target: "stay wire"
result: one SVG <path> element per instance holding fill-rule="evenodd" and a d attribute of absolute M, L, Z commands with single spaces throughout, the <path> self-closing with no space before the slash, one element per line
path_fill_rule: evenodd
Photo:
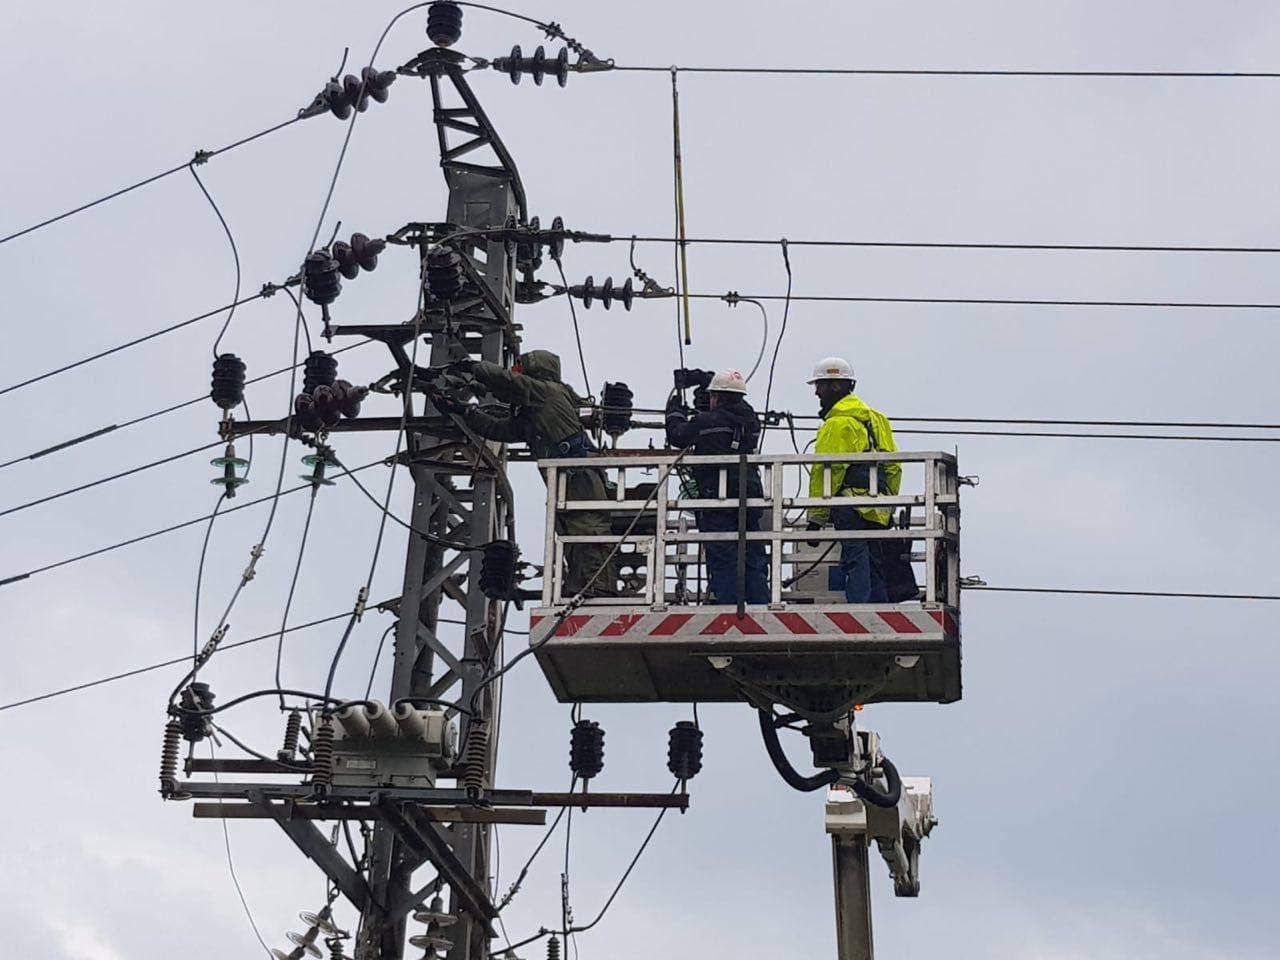
<path fill-rule="evenodd" d="M 201 163 L 285 128 L 305 118 L 296 116 L 287 120 L 254 134 L 212 151 L 197 151 L 191 160 L 163 171 L 74 208 L 0 238 L 0 244 L 6 243 L 118 197 Z"/>
<path fill-rule="evenodd" d="M 195 159 L 188 164 L 188 169 L 200 190 L 213 210 L 225 234 L 233 257 L 235 280 L 231 307 L 217 336 L 214 341 L 212 349 L 214 360 L 219 357 L 218 349 L 222 339 L 229 327 L 235 312 L 235 303 L 239 300 L 242 280 L 241 264 L 236 242 L 224 216 L 195 169 Z"/>

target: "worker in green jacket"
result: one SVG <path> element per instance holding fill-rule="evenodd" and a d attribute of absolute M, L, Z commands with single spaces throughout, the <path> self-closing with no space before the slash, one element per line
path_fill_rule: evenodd
<path fill-rule="evenodd" d="M 851 365 L 843 358 L 831 357 L 817 362 L 810 384 L 814 386 L 823 419 L 816 438 L 815 454 L 890 452 L 897 450 L 890 422 L 883 414 L 869 407 L 853 393 L 856 382 Z M 849 603 L 888 603 L 888 597 L 882 562 L 882 541 L 867 539 L 841 540 L 840 565 L 845 575 L 845 596 Z M 885 530 L 891 522 L 890 509 L 871 507 L 836 507 L 810 507 L 808 529 L 817 530 L 830 521 L 837 530 Z M 866 464 L 815 464 L 810 473 L 810 497 L 823 497 L 824 473 L 830 471 L 830 493 L 837 496 L 865 496 L 869 494 L 870 466 Z M 877 494 L 896 496 L 901 486 L 902 468 L 897 462 L 883 462 L 877 466 Z"/>
<path fill-rule="evenodd" d="M 511 369 L 486 361 L 462 360 L 452 366 L 469 373 L 497 399 L 511 405 L 509 415 L 494 415 L 471 406 L 465 413 L 466 424 L 481 437 L 506 443 L 525 442 L 537 459 L 585 457 L 595 450 L 584 432 L 579 413 L 583 400 L 561 380 L 560 358 L 550 351 L 534 350 L 522 355 L 519 367 Z M 566 599 L 582 593 L 587 597 L 616 596 L 616 561 L 611 557 L 612 543 L 566 544 L 561 596 Z M 599 468 L 577 467 L 565 469 L 568 500 L 608 500 L 603 473 Z M 563 535 L 610 535 L 610 516 L 607 512 L 585 511 L 562 511 L 557 514 L 557 532 Z"/>

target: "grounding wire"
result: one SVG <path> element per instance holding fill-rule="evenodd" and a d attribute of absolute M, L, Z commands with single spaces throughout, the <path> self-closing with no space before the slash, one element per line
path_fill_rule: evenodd
<path fill-rule="evenodd" d="M 217 336 L 214 341 L 212 349 L 214 360 L 218 358 L 218 348 L 222 339 L 229 327 L 235 312 L 235 303 L 239 300 L 242 278 L 241 264 L 237 244 L 224 216 L 195 169 L 195 159 L 188 164 L 188 169 L 200 190 L 213 210 L 226 236 L 233 257 L 235 280 L 231 307 Z"/>
<path fill-rule="evenodd" d="M 298 116 L 287 120 L 254 134 L 212 151 L 197 151 L 191 160 L 156 174 L 60 214 L 0 238 L 2 244 L 74 215 L 88 209 L 174 174 L 287 127 L 305 118 Z"/>
<path fill-rule="evenodd" d="M 262 936 L 246 899 L 235 869 L 229 836 L 227 817 L 220 817 L 224 839 L 224 845 L 229 873 L 246 916 L 256 938 L 269 958 L 274 956 L 266 944 Z M 213 772 L 215 783 L 219 782 L 216 767 L 216 752 L 212 738 L 209 742 L 210 757 L 214 768 Z M 219 797 L 217 801 L 220 811 L 224 801 Z"/>

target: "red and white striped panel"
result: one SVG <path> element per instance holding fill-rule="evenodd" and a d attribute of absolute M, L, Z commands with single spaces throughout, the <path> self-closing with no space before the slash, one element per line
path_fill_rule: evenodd
<path fill-rule="evenodd" d="M 905 636 L 929 634 L 933 636 L 957 636 L 959 632 L 957 618 L 951 610 L 927 610 L 895 606 L 872 610 L 834 605 L 830 606 L 809 606 L 791 611 L 752 611 L 739 618 L 735 612 L 698 610 L 655 612 L 633 608 L 587 608 L 566 618 L 557 631 L 558 637 L 599 638 L 623 637 L 688 638 L 732 635 L 795 637 L 802 636 Z M 558 614 L 554 608 L 539 608 L 531 611 L 530 642 L 535 643 L 547 636 L 555 625 Z"/>

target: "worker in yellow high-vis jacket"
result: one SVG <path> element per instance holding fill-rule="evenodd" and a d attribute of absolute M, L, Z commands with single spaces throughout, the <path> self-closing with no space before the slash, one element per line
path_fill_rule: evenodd
<path fill-rule="evenodd" d="M 889 420 L 880 412 L 871 408 L 853 393 L 856 382 L 851 364 L 842 358 L 830 357 L 817 362 L 810 384 L 814 386 L 823 419 L 815 442 L 815 454 L 890 452 L 897 450 Z M 845 595 L 849 603 L 888 603 L 881 557 L 885 541 L 870 539 L 841 540 L 840 565 L 845 575 Z M 815 530 L 831 522 L 837 530 L 886 530 L 892 518 L 889 508 L 835 506 L 831 508 L 810 507 L 808 529 Z M 814 464 L 810 474 L 810 497 L 823 496 L 825 470 L 830 470 L 830 491 L 836 496 L 866 496 L 869 492 L 870 465 L 866 464 Z M 899 493 L 902 471 L 900 463 L 883 462 L 877 466 L 877 493 L 894 497 Z"/>

